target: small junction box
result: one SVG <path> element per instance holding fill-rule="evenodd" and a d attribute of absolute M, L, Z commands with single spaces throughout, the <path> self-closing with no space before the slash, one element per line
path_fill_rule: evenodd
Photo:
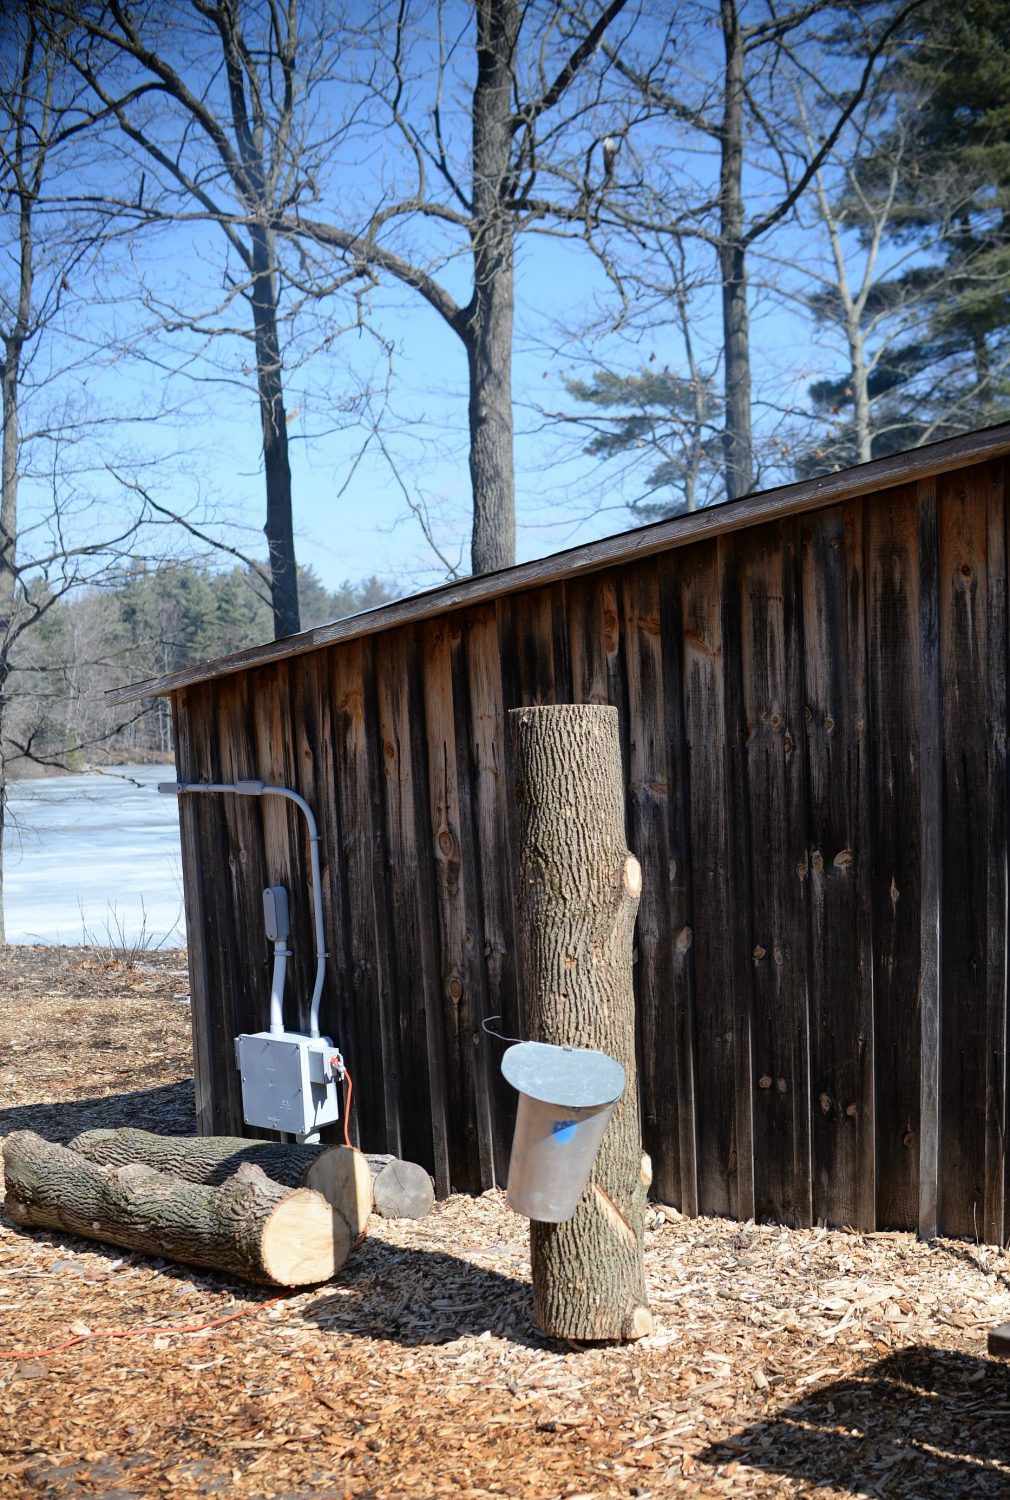
<path fill-rule="evenodd" d="M 305 1137 L 338 1120 L 340 1113 L 338 1082 L 341 1072 L 339 1054 L 330 1040 L 324 1037 L 309 1037 L 299 1032 L 262 1032 L 236 1037 L 236 1056 L 242 1084 L 243 1116 L 246 1124 Z"/>

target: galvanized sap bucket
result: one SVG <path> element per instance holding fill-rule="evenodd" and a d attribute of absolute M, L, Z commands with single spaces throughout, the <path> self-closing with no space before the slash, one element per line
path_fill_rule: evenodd
<path fill-rule="evenodd" d="M 501 1066 L 504 1076 L 520 1093 L 509 1171 L 507 1201 L 514 1210 L 534 1220 L 558 1223 L 573 1217 L 612 1114 L 625 1086 L 625 1072 L 621 1064 L 603 1052 L 522 1041 L 506 1050 Z"/>

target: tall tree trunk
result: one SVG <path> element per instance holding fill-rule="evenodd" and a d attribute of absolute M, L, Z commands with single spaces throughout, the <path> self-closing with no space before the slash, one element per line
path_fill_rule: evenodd
<path fill-rule="evenodd" d="M 18 389 L 20 346 L 17 340 L 9 338 L 5 341 L 5 355 L 2 376 L 2 478 L 0 482 L 0 946 L 6 942 L 4 911 L 4 836 L 7 806 L 7 771 L 5 733 L 7 717 L 9 669 L 9 653 L 12 637 L 16 591 L 16 570 L 18 459 L 19 424 L 18 419 Z"/>
<path fill-rule="evenodd" d="M 558 705 L 510 711 L 519 823 L 517 886 L 527 1032 L 536 1041 L 604 1050 L 623 1065 L 627 1081 L 574 1217 L 562 1223 L 531 1223 L 534 1318 L 549 1335 L 582 1340 L 631 1340 L 653 1331 L 646 1299 L 643 1257 L 643 1214 L 651 1171 L 641 1149 L 635 1051 L 635 1011 L 632 978 L 632 939 L 641 886 L 641 867 L 625 845 L 625 798 L 616 709 L 597 705 Z"/>
<path fill-rule="evenodd" d="M 850 356 L 853 411 L 858 462 L 869 462 L 872 456 L 871 408 L 869 389 L 869 377 L 863 336 L 857 315 L 847 318 L 847 336 Z"/>
<path fill-rule="evenodd" d="M 475 288 L 464 321 L 469 379 L 470 470 L 473 496 L 472 570 L 475 575 L 511 566 L 515 563 L 515 506 L 511 377 L 514 292 L 513 224 L 507 202 L 511 192 L 512 94 L 520 15 L 517 0 L 479 0 L 477 7 L 477 74 L 472 107 L 473 212 L 472 249 Z"/>
<path fill-rule="evenodd" d="M 275 639 L 299 632 L 300 626 L 292 511 L 292 492 L 278 323 L 274 235 L 258 226 L 251 229 L 253 281 L 250 296 L 254 322 L 254 334 L 267 501 L 265 529 L 271 575 L 271 596 Z"/>
<path fill-rule="evenodd" d="M 742 178 L 745 83 L 744 78 L 744 49 L 736 0 L 720 0 L 725 53 L 725 104 L 721 134 L 720 206 L 721 214 L 719 246 L 724 334 L 725 386 L 724 454 L 727 497 L 731 499 L 752 492 L 754 485 L 749 328 Z"/>

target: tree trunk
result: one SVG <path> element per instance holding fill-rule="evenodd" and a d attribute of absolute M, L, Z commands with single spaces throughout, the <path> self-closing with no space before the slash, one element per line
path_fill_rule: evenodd
<path fill-rule="evenodd" d="M 514 709 L 509 715 L 515 767 L 519 833 L 517 898 L 527 1033 L 535 1041 L 605 1050 L 625 1067 L 626 1085 L 574 1217 L 560 1224 L 531 1223 L 534 1318 L 545 1334 L 579 1340 L 611 1340 L 639 1338 L 653 1330 L 644 1284 L 643 1215 L 651 1169 L 641 1147 L 637 1100 L 632 938 L 641 886 L 639 862 L 626 850 L 624 784 L 615 708 L 591 705 Z"/>
<path fill-rule="evenodd" d="M 135 1162 L 118 1167 L 100 1166 L 69 1149 L 22 1130 L 7 1137 L 3 1144 L 7 1215 L 17 1226 L 48 1228 L 187 1263 L 211 1267 L 260 1284 L 301 1285 L 327 1281 L 343 1265 L 355 1241 L 347 1224 L 319 1194 L 303 1188 L 291 1191 L 270 1180 L 258 1167 L 246 1162 L 219 1188 L 193 1184 Z"/>
<path fill-rule="evenodd" d="M 267 542 L 271 575 L 271 595 L 275 639 L 300 631 L 296 562 L 293 533 L 292 492 L 277 311 L 275 237 L 257 226 L 250 231 L 252 254 L 252 286 L 249 295 L 252 309 L 267 502 L 264 532 Z"/>
<path fill-rule="evenodd" d="M 744 75 L 744 47 L 735 0 L 720 0 L 725 53 L 725 102 L 721 138 L 719 259 L 722 285 L 725 373 L 725 411 L 724 440 L 726 492 L 729 500 L 753 491 L 754 475 L 746 258 L 742 180 L 745 82 Z"/>
<path fill-rule="evenodd" d="M 513 221 L 507 204 L 511 193 L 512 95 L 520 16 L 518 0 L 477 0 L 477 74 L 472 107 L 472 217 L 471 240 L 474 274 L 474 292 L 465 314 L 464 339 L 468 357 L 470 462 L 474 514 L 471 551 L 472 572 L 477 575 L 515 564 L 515 508 L 511 377 L 514 289 Z"/>

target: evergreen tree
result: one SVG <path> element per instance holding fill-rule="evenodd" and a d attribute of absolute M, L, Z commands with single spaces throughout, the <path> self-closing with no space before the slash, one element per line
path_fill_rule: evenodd
<path fill-rule="evenodd" d="M 853 169 L 843 207 L 847 221 L 868 233 L 875 202 L 887 191 L 897 162 L 898 180 L 884 235 L 897 252 L 924 245 L 924 257 L 877 285 L 866 311 L 873 316 L 919 307 L 916 330 L 897 341 L 877 360 L 870 382 L 874 457 L 1001 420 L 1010 413 L 1010 89 L 1010 9 L 1003 0 L 964 0 L 958 8 L 930 0 L 916 13 L 890 67 L 893 108 L 889 125 Z M 850 381 L 846 378 L 820 380 L 809 389 L 815 411 L 838 420 L 831 441 L 834 464 L 851 463 Z M 800 472 L 824 470 L 824 454 L 819 448 L 800 465 Z M 835 311 L 824 297 L 811 300 L 816 313 L 829 320 Z"/>
<path fill-rule="evenodd" d="M 625 376 L 603 369 L 595 370 L 592 382 L 568 381 L 565 389 L 577 400 L 594 409 L 593 416 L 578 419 L 595 432 L 584 451 L 609 460 L 629 455 L 637 460 L 646 451 L 657 460 L 645 478 L 647 493 L 630 502 L 629 509 L 639 522 L 655 521 L 709 502 L 722 479 L 722 433 L 719 424 L 721 405 L 712 381 L 698 374 L 688 379 L 665 367 L 658 370 L 647 367 Z"/>

